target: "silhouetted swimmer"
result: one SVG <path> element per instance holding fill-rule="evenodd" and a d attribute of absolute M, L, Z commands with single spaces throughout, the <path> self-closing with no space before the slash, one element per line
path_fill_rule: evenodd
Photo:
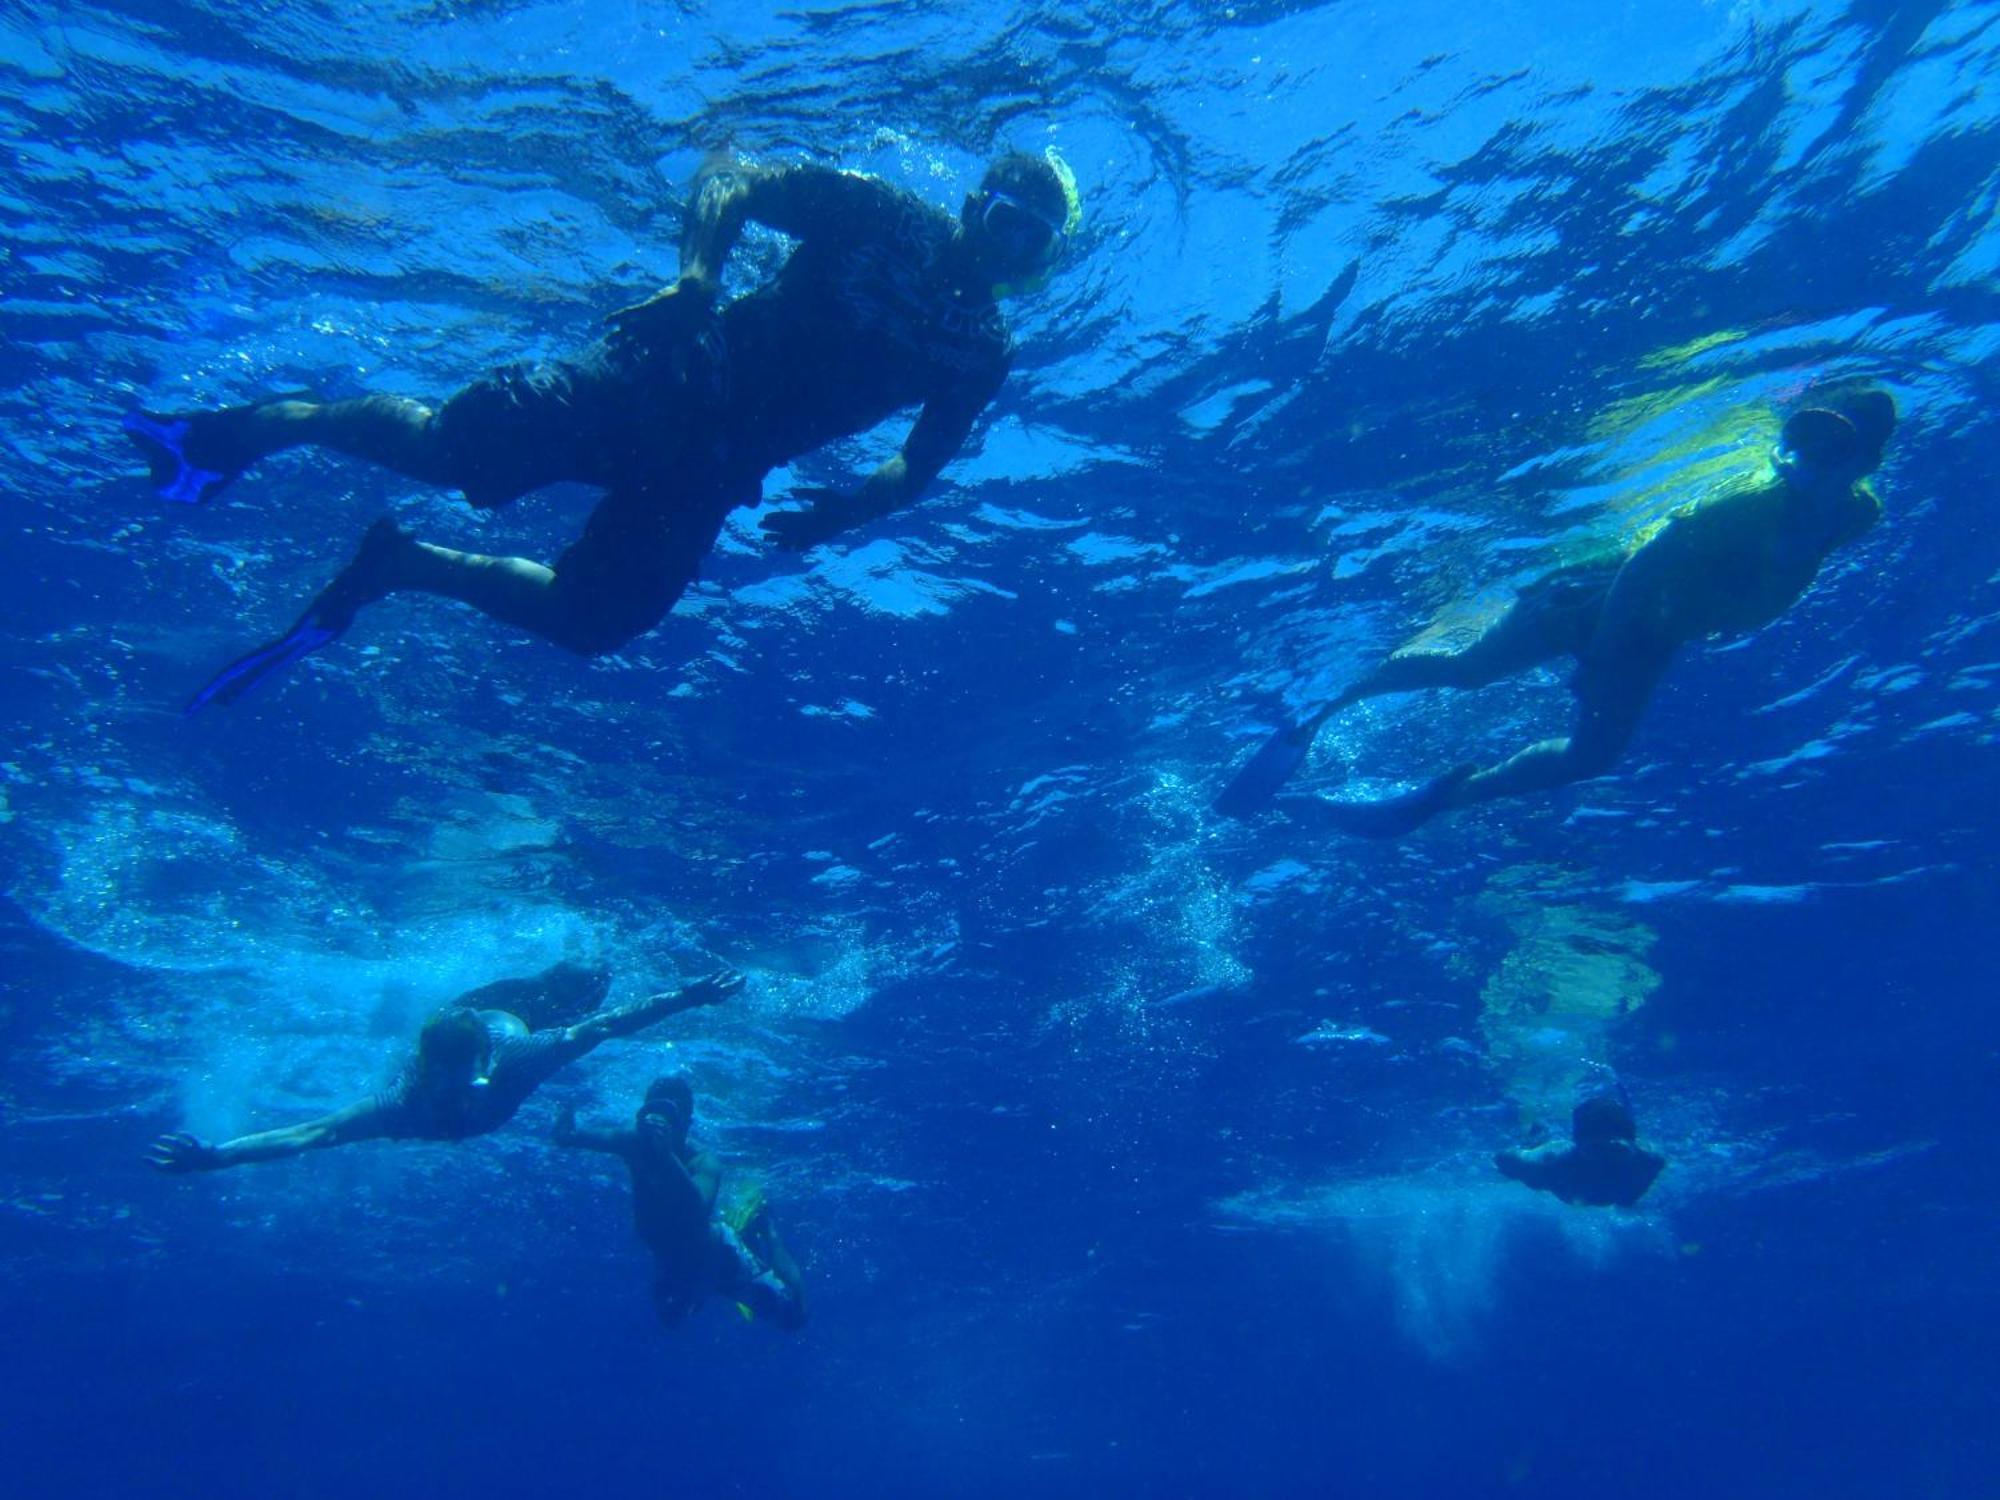
<path fill-rule="evenodd" d="M 724 971 L 619 1008 L 597 1011 L 608 989 L 610 971 L 560 964 L 532 979 L 506 980 L 468 992 L 436 1015 L 421 1029 L 415 1054 L 389 1089 L 316 1119 L 211 1145 L 186 1132 L 161 1135 L 148 1153 L 152 1165 L 173 1173 L 212 1170 L 372 1139 L 460 1140 L 493 1131 L 506 1123 L 533 1092 L 555 1072 L 613 1038 L 629 1036 L 677 1013 L 722 1002 L 742 988 L 742 976 Z"/>
<path fill-rule="evenodd" d="M 1444 811 L 1498 798 L 1538 792 L 1608 773 L 1620 758 L 1677 650 L 1710 634 L 1749 632 L 1778 619 L 1807 591 L 1827 557 L 1877 524 L 1882 504 L 1860 481 L 1878 467 L 1897 418 L 1893 400 L 1878 389 L 1847 394 L 1838 409 L 1802 410 L 1787 421 L 1767 474 L 1756 484 L 1684 508 L 1629 554 L 1563 566 L 1528 586 L 1503 616 L 1463 647 L 1437 651 L 1421 637 L 1397 649 L 1373 672 L 1305 720 L 1272 736 L 1216 800 L 1219 812 L 1246 817 L 1268 807 L 1328 717 L 1370 696 L 1432 688 L 1472 689 L 1497 682 L 1553 657 L 1574 657 L 1575 716 L 1569 735 L 1537 742 L 1495 766 L 1460 765 L 1406 795 L 1370 802 L 1338 802 L 1303 795 L 1279 799 L 1288 812 L 1339 831 L 1369 837 L 1399 837 Z"/>
<path fill-rule="evenodd" d="M 356 554 L 286 633 L 223 667 L 188 706 L 232 702 L 256 683 L 337 639 L 362 609 L 396 591 L 449 597 L 581 655 L 608 653 L 657 625 L 689 585 L 732 509 L 758 503 L 767 472 L 913 406 L 922 408 L 901 449 L 852 490 L 800 489 L 810 506 L 767 515 L 762 530 L 782 548 L 805 549 L 912 502 L 960 450 L 1008 372 L 1013 346 L 998 299 L 1037 287 L 1061 260 L 1082 218 L 1074 177 L 1058 156 L 1012 153 L 995 161 L 956 217 L 878 179 L 809 164 L 773 168 L 711 160 L 697 176 L 686 214 L 679 279 L 654 297 L 613 315 L 606 337 L 569 359 L 497 370 L 437 404 L 382 393 L 329 402 L 301 393 L 214 412 L 133 412 L 124 421 L 164 499 L 204 502 L 265 456 L 302 444 L 334 449 L 494 509 L 558 480 L 591 484 L 605 491 L 578 538 L 552 563 L 458 551 L 418 541 L 384 518 L 371 527 Z M 773 278 L 746 295 L 725 302 L 720 284 L 725 261 L 749 221 L 762 222 L 797 242 Z"/>
<path fill-rule="evenodd" d="M 1632 1207 L 1644 1196 L 1666 1164 L 1666 1158 L 1637 1144 L 1636 1123 L 1622 1092 L 1614 1087 L 1591 1094 L 1573 1108 L 1572 1139 L 1519 1151 L 1501 1151 L 1493 1159 L 1501 1174 L 1574 1205 Z"/>
<path fill-rule="evenodd" d="M 630 1129 L 601 1130 L 577 1125 L 573 1108 L 564 1108 L 553 1137 L 558 1144 L 615 1155 L 626 1164 L 631 1180 L 635 1228 L 654 1258 L 653 1299 L 660 1321 L 673 1327 L 711 1294 L 720 1294 L 790 1330 L 805 1323 L 807 1310 L 800 1270 L 775 1231 L 760 1193 L 744 1216 L 740 1228 L 724 1221 L 716 1211 L 723 1170 L 717 1157 L 689 1143 L 694 1104 L 691 1086 L 680 1076 L 664 1076 L 652 1081 Z"/>

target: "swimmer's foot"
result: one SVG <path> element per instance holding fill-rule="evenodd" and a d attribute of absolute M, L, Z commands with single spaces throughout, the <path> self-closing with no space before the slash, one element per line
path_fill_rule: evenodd
<path fill-rule="evenodd" d="M 294 392 L 257 403 L 201 413 L 170 415 L 139 410 L 127 414 L 120 425 L 148 464 L 150 481 L 159 497 L 175 503 L 200 504 L 210 500 L 234 482 L 248 466 L 262 456 L 252 438 L 258 413 L 279 402 L 316 400 L 310 392 Z"/>
<path fill-rule="evenodd" d="M 1329 825 L 1342 832 L 1365 838 L 1386 839 L 1404 836 L 1450 806 L 1457 790 L 1477 771 L 1477 766 L 1466 763 L 1412 791 L 1397 797 L 1361 802 L 1334 802 L 1315 797 L 1288 797 L 1279 799 L 1279 805 L 1314 821 Z"/>
<path fill-rule="evenodd" d="M 190 716 L 212 705 L 230 706 L 259 683 L 341 637 L 361 607 L 382 597 L 393 585 L 393 569 L 400 554 L 416 544 L 388 517 L 373 522 L 351 562 L 318 594 L 287 633 L 256 648 L 226 665 L 191 698 L 183 712 Z"/>

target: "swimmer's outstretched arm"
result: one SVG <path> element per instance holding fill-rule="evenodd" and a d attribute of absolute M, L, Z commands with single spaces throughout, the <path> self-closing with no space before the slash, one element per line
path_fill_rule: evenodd
<path fill-rule="evenodd" d="M 1507 1150 L 1496 1153 L 1492 1161 L 1500 1174 L 1536 1189 L 1551 1190 L 1556 1176 L 1555 1168 L 1571 1148 L 1565 1142 L 1552 1142 L 1542 1146 L 1521 1150 Z"/>
<path fill-rule="evenodd" d="M 725 969 L 703 977 L 677 991 L 661 992 L 629 1005 L 591 1015 L 563 1030 L 569 1057 L 581 1056 L 607 1040 L 634 1034 L 676 1013 L 723 1003 L 743 988 L 743 975 Z"/>
<path fill-rule="evenodd" d="M 246 1135 L 213 1146 L 184 1131 L 162 1135 L 151 1146 L 147 1160 L 161 1171 L 176 1173 L 211 1170 L 294 1155 L 366 1139 L 379 1138 L 392 1134 L 393 1113 L 372 1097 L 302 1124 Z"/>
<path fill-rule="evenodd" d="M 551 1137 L 556 1144 L 571 1148 L 597 1151 L 629 1160 L 637 1144 L 637 1132 L 630 1129 L 604 1130 L 577 1125 L 575 1106 L 563 1105 Z"/>

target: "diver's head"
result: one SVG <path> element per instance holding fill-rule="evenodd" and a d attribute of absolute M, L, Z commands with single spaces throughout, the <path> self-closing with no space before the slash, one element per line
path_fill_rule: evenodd
<path fill-rule="evenodd" d="M 1898 417 L 1893 397 L 1876 387 L 1857 387 L 1819 394 L 1819 403 L 1798 412 L 1786 421 L 1776 460 L 1780 475 L 1796 488 L 1828 486 L 1844 489 L 1879 468 Z"/>
<path fill-rule="evenodd" d="M 1843 395 L 1834 403 L 1837 409 L 1855 428 L 1861 443 L 1859 461 L 1864 465 L 1863 473 L 1871 473 L 1880 466 L 1888 442 L 1898 421 L 1898 412 L 1894 401 L 1888 392 L 1873 387 L 1859 389 Z"/>
<path fill-rule="evenodd" d="M 643 1101 L 637 1113 L 636 1123 L 641 1130 L 651 1129 L 663 1131 L 675 1145 L 685 1142 L 692 1120 L 694 1101 L 691 1085 L 683 1075 L 665 1075 L 656 1078 L 649 1084 Z"/>
<path fill-rule="evenodd" d="M 489 1042 L 485 1024 L 474 1011 L 461 1009 L 449 1011 L 434 1017 L 423 1027 L 418 1040 L 418 1067 L 423 1081 L 427 1086 L 451 1088 L 479 1081 L 485 1065 Z"/>
<path fill-rule="evenodd" d="M 1576 1104 L 1572 1119 L 1572 1138 L 1579 1145 L 1617 1141 L 1633 1142 L 1636 1138 L 1636 1124 L 1630 1108 L 1619 1098 L 1610 1094 L 1597 1094 Z"/>
<path fill-rule="evenodd" d="M 961 218 L 963 232 L 982 269 L 1002 294 L 1038 282 L 1053 270 L 1081 222 L 1081 208 L 1073 174 L 1052 149 L 1042 157 L 1012 151 L 991 164 L 977 191 L 966 198 Z"/>

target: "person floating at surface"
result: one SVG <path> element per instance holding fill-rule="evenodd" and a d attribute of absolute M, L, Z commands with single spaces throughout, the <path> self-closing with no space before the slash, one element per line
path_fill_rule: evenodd
<path fill-rule="evenodd" d="M 722 1169 L 718 1158 L 688 1142 L 694 1107 L 692 1088 L 682 1076 L 664 1076 L 651 1081 L 630 1129 L 599 1130 L 577 1125 L 574 1108 L 564 1108 L 553 1137 L 560 1145 L 603 1152 L 622 1159 L 631 1177 L 635 1228 L 656 1261 L 652 1297 L 661 1322 L 674 1327 L 712 1292 L 729 1297 L 751 1314 L 762 1313 L 787 1330 L 804 1325 L 808 1313 L 800 1270 L 773 1228 L 767 1204 L 757 1195 L 739 1230 L 716 1214 Z"/>
<path fill-rule="evenodd" d="M 1614 1083 L 1594 1089 L 1575 1106 L 1572 1117 L 1572 1139 L 1522 1150 L 1497 1152 L 1493 1161 L 1499 1173 L 1534 1189 L 1548 1192 L 1571 1205 L 1632 1207 L 1644 1196 L 1666 1164 L 1666 1158 L 1637 1144 L 1635 1119 L 1622 1087 Z"/>
<path fill-rule="evenodd" d="M 385 518 L 372 525 L 356 554 L 285 635 L 230 663 L 196 694 L 188 709 L 233 701 L 259 680 L 340 637 L 361 608 L 399 590 L 450 597 L 585 656 L 611 651 L 658 624 L 689 585 L 732 508 L 758 504 L 767 471 L 915 404 L 922 409 L 902 448 L 852 492 L 808 489 L 809 507 L 766 516 L 762 528 L 780 547 L 803 550 L 912 501 L 959 450 L 1006 375 L 1013 347 L 997 298 L 1037 287 L 1056 266 L 1082 219 L 1074 177 L 1052 149 L 1044 158 L 1011 152 L 993 163 L 957 219 L 884 181 L 818 166 L 707 165 L 695 181 L 676 283 L 611 317 L 607 335 L 575 359 L 493 372 L 437 406 L 383 394 L 327 403 L 294 397 L 187 415 L 132 412 L 124 423 L 165 499 L 204 502 L 265 455 L 303 444 L 332 448 L 426 483 L 459 489 L 474 507 L 495 508 L 557 480 L 583 481 L 606 490 L 578 539 L 553 564 L 460 552 L 415 540 Z M 798 240 L 773 280 L 718 309 L 723 262 L 751 219 Z"/>
<path fill-rule="evenodd" d="M 608 1040 L 633 1034 L 681 1011 L 722 1003 L 742 987 L 742 976 L 724 971 L 619 1008 L 596 1010 L 608 990 L 609 971 L 559 964 L 533 979 L 506 980 L 471 991 L 440 1011 L 422 1028 L 415 1053 L 390 1088 L 320 1118 L 211 1145 L 186 1132 L 163 1135 L 152 1146 L 148 1160 L 162 1170 L 175 1173 L 218 1169 L 372 1139 L 460 1140 L 490 1132 L 505 1124 L 536 1089 L 553 1074 Z"/>
<path fill-rule="evenodd" d="M 1576 715 L 1569 735 L 1536 743 L 1493 767 L 1460 766 L 1411 793 L 1379 801 L 1339 803 L 1316 797 L 1284 797 L 1283 807 L 1352 834 L 1387 838 L 1407 833 L 1440 812 L 1502 797 L 1542 791 L 1609 772 L 1628 743 L 1677 649 L 1710 634 L 1749 632 L 1776 620 L 1806 592 L 1827 556 L 1875 525 L 1882 504 L 1861 481 L 1878 467 L 1897 417 L 1893 400 L 1878 389 L 1849 394 L 1837 410 L 1815 406 L 1789 418 L 1769 473 L 1756 485 L 1687 507 L 1627 555 L 1565 566 L 1528 586 L 1502 617 L 1462 648 L 1442 652 L 1408 642 L 1363 679 L 1305 720 L 1273 736 L 1216 800 L 1217 811 L 1247 817 L 1267 805 L 1303 758 L 1322 723 L 1346 707 L 1374 695 L 1438 687 L 1476 689 L 1555 657 L 1574 656 Z"/>

